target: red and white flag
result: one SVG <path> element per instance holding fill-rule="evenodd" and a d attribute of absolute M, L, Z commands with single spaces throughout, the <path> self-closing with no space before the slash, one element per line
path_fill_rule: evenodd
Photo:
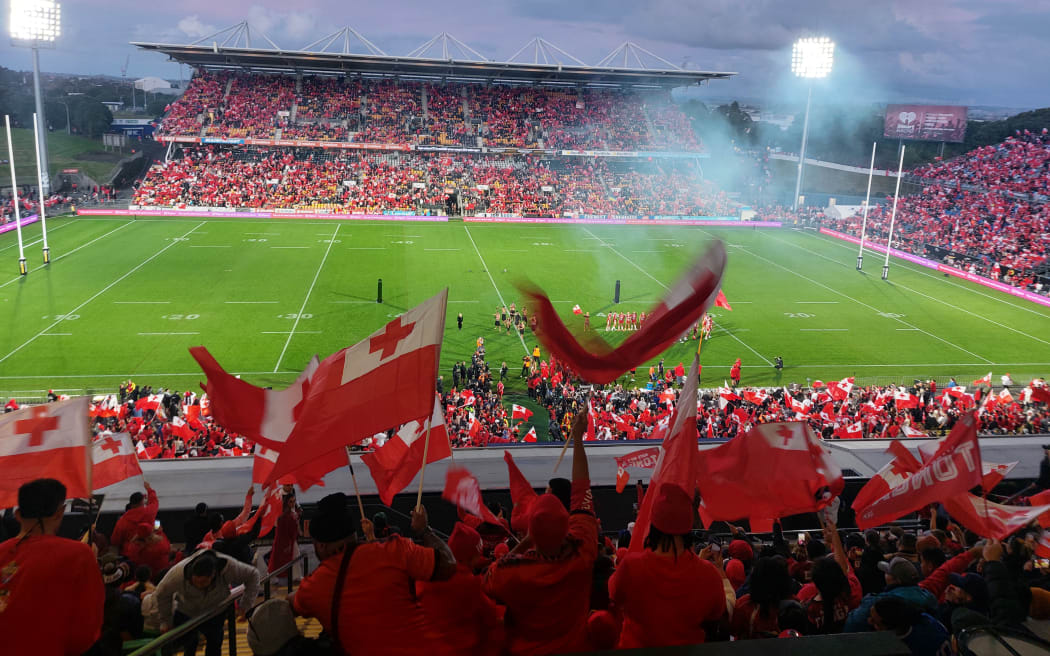
<path fill-rule="evenodd" d="M 733 392 L 728 386 L 719 389 L 719 407 L 724 410 L 729 402 L 738 402 L 742 400 L 742 398 Z"/>
<path fill-rule="evenodd" d="M 244 534 L 252 530 L 256 523 L 261 523 L 258 537 L 262 537 L 268 534 L 276 525 L 278 519 L 283 511 L 283 488 L 277 484 L 272 484 L 266 491 L 264 498 L 252 518 L 237 528 L 238 534 Z"/>
<path fill-rule="evenodd" d="M 34 406 L 24 406 L 16 411 L 0 415 L 0 508 L 11 508 L 17 506 L 17 491 L 22 484 L 40 478 L 54 478 L 66 485 L 68 498 L 89 498 L 92 492 L 91 477 L 92 465 L 88 413 L 91 397 L 79 397 L 70 400 Z"/>
<path fill-rule="evenodd" d="M 1014 399 L 1012 395 L 1009 390 L 1004 388 L 998 395 L 998 400 L 1000 404 L 1009 404 L 1014 402 Z"/>
<path fill-rule="evenodd" d="M 142 474 L 135 448 L 132 443 L 130 436 L 126 433 L 111 434 L 107 433 L 100 436 L 92 442 L 92 485 L 95 490 L 99 490 L 108 486 Z"/>
<path fill-rule="evenodd" d="M 984 377 L 972 381 L 973 386 L 990 386 L 991 382 L 992 372 L 988 372 Z"/>
<path fill-rule="evenodd" d="M 417 420 L 401 426 L 397 433 L 382 446 L 373 452 L 364 454 L 361 459 L 368 467 L 375 482 L 381 499 L 385 505 L 390 506 L 395 495 L 405 489 L 422 469 L 423 455 L 426 444 L 427 425 L 430 425 L 429 440 L 429 448 L 426 448 L 428 464 L 451 457 L 451 451 L 440 400 L 435 396 L 433 411 L 429 420 Z"/>
<path fill-rule="evenodd" d="M 1030 385 L 1031 393 L 1031 402 L 1038 402 L 1050 404 L 1050 389 L 1044 386 Z"/>
<path fill-rule="evenodd" d="M 697 414 L 697 383 L 699 367 L 699 355 L 694 359 L 674 412 L 667 436 L 662 442 L 649 486 L 654 490 L 659 490 L 664 483 L 674 484 L 682 488 L 690 498 L 694 496 L 699 469 L 699 460 Z M 658 495 L 654 493 L 646 495 L 640 506 L 630 548 L 631 552 L 641 552 L 651 525 L 653 503 Z"/>
<path fill-rule="evenodd" d="M 529 443 L 537 443 L 538 440 L 535 426 L 530 428 L 530 429 L 522 439 L 522 442 Z"/>
<path fill-rule="evenodd" d="M 902 388 L 895 391 L 893 396 L 897 409 L 904 409 L 917 408 L 919 404 L 919 398 L 909 393 Z"/>
<path fill-rule="evenodd" d="M 291 385 L 282 390 L 260 388 L 226 372 L 205 347 L 192 347 L 189 351 L 207 376 L 206 397 L 201 400 L 201 414 L 209 408 L 213 419 L 226 429 L 239 434 L 255 442 L 279 451 L 287 441 L 300 417 L 306 395 L 311 387 L 312 379 L 320 364 L 315 355 L 304 370 Z"/>
<path fill-rule="evenodd" d="M 857 512 L 857 524 L 863 530 L 894 520 L 929 504 L 959 495 L 980 484 L 982 476 L 980 453 L 976 430 L 976 416 L 972 413 L 962 416 L 933 456 L 921 469 L 874 502 Z"/>
<path fill-rule="evenodd" d="M 194 438 L 195 434 L 186 422 L 180 417 L 177 416 L 172 418 L 170 423 L 172 427 L 172 433 L 180 437 L 185 440 L 190 440 Z"/>
<path fill-rule="evenodd" d="M 829 401 L 823 406 L 819 412 L 819 417 L 826 423 L 832 423 L 836 421 L 838 416 L 834 407 L 833 403 Z"/>
<path fill-rule="evenodd" d="M 524 406 L 512 404 L 512 420 L 516 420 L 527 421 L 534 413 Z"/>
<path fill-rule="evenodd" d="M 997 540 L 1001 540 L 1037 519 L 1042 514 L 1050 510 L 1050 505 L 1026 506 L 1009 506 L 991 502 L 986 499 L 969 493 L 945 498 L 941 502 L 952 518 L 965 528 L 981 536 Z"/>
<path fill-rule="evenodd" d="M 324 486 L 323 479 L 330 472 L 348 465 L 345 451 L 333 451 L 320 458 L 309 463 L 296 472 L 280 477 L 277 481 L 277 485 L 297 485 L 303 492 L 313 486 Z M 252 476 L 252 483 L 263 485 L 267 480 L 278 457 L 278 451 L 256 443 L 254 452 Z"/>
<path fill-rule="evenodd" d="M 892 441 L 886 452 L 892 455 L 893 459 L 876 473 L 858 492 L 851 506 L 856 511 L 868 506 L 902 483 L 912 474 L 922 468 L 922 464 L 900 441 Z"/>
<path fill-rule="evenodd" d="M 649 447 L 621 456 L 615 457 L 617 465 L 617 482 L 616 487 L 617 493 L 621 493 L 629 481 L 630 477 L 627 471 L 627 467 L 650 468 L 654 468 L 658 460 L 660 453 L 660 447 Z"/>
<path fill-rule="evenodd" d="M 791 408 L 794 412 L 805 415 L 809 413 L 813 403 L 808 398 L 801 402 L 792 396 L 788 395 L 787 397 L 789 400 Z"/>
<path fill-rule="evenodd" d="M 957 386 L 950 387 L 945 389 L 945 393 L 957 399 L 963 397 L 966 393 L 966 386 Z"/>
<path fill-rule="evenodd" d="M 760 405 L 766 401 L 769 397 L 767 391 L 759 389 L 757 390 L 746 390 L 742 392 L 743 399 L 755 405 Z"/>
<path fill-rule="evenodd" d="M 834 434 L 841 439 L 862 439 L 863 435 L 863 427 L 862 422 L 856 420 L 856 422 L 845 424 L 834 430 Z"/>
<path fill-rule="evenodd" d="M 901 425 L 901 430 L 905 437 L 909 438 L 928 437 L 928 434 L 922 430 L 918 430 L 907 424 Z"/>
<path fill-rule="evenodd" d="M 450 466 L 447 471 L 446 482 L 442 497 L 463 510 L 481 518 L 485 522 L 500 525 L 500 521 L 488 508 L 483 502 L 479 483 L 472 473 L 464 467 Z"/>
<path fill-rule="evenodd" d="M 475 395 L 473 391 L 469 389 L 465 389 L 460 392 L 460 396 L 464 402 L 464 406 L 471 406 L 475 405 L 476 401 Z"/>
<path fill-rule="evenodd" d="M 1007 463 L 996 463 L 982 462 L 982 478 L 981 487 L 987 493 L 996 487 L 1019 463 L 1019 461 Z"/>
<path fill-rule="evenodd" d="M 721 241 L 714 241 L 705 253 L 694 261 L 690 268 L 668 291 L 662 300 L 653 309 L 643 325 L 615 348 L 591 332 L 578 337 L 568 330 L 545 293 L 535 286 L 524 286 L 520 289 L 527 296 L 536 320 L 534 332 L 543 346 L 583 379 L 591 383 L 604 384 L 611 382 L 624 372 L 655 357 L 664 351 L 692 327 L 714 300 L 720 287 L 726 263 L 725 247 Z"/>
<path fill-rule="evenodd" d="M 849 377 L 836 382 L 833 382 L 828 385 L 828 390 L 833 400 L 842 401 L 848 398 L 854 386 L 854 377 Z"/>
<path fill-rule="evenodd" d="M 359 442 L 393 426 L 400 425 L 431 414 L 445 321 L 447 293 L 446 289 L 436 296 L 390 321 L 387 325 L 359 343 L 335 353 L 322 361 L 312 377 L 298 416 L 268 480 L 276 480 L 331 452 Z M 212 398 L 213 411 L 219 400 Z"/>

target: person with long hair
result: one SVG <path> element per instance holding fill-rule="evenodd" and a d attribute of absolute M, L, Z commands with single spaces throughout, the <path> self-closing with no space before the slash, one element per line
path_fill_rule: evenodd
<path fill-rule="evenodd" d="M 797 603 L 795 595 L 797 587 L 789 572 L 786 560 L 780 556 L 758 558 L 755 562 L 749 580 L 749 592 L 738 599 L 733 612 L 730 629 L 732 635 L 738 639 L 775 637 L 780 633 L 779 614 L 786 601 Z"/>
<path fill-rule="evenodd" d="M 622 629 L 617 647 L 621 649 L 695 644 L 704 642 L 706 635 L 703 624 L 721 618 L 727 611 L 723 574 L 715 565 L 697 556 L 689 546 L 694 514 L 691 497 L 679 486 L 665 482 L 660 486 L 653 506 L 651 524 L 642 550 L 629 553 L 618 564 L 615 572 L 609 581 L 609 593 L 614 611 L 622 617 Z"/>
<path fill-rule="evenodd" d="M 838 532 L 833 524 L 826 523 L 824 527 L 824 542 L 832 546 L 832 554 L 818 558 L 814 561 L 811 573 L 812 581 L 803 586 L 798 595 L 806 611 L 809 623 L 809 633 L 828 634 L 841 632 L 849 612 L 860 604 L 863 596 L 861 585 L 849 564 Z"/>

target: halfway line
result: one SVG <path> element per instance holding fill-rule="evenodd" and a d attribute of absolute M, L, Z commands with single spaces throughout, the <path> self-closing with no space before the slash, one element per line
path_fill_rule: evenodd
<path fill-rule="evenodd" d="M 278 373 L 281 363 L 289 345 L 294 335 L 299 322 L 325 263 L 338 234 L 341 224 L 337 224 L 318 268 L 297 316 L 276 364 L 272 373 Z"/>

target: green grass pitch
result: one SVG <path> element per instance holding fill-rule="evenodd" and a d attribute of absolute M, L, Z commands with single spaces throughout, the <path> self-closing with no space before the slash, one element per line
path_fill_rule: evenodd
<path fill-rule="evenodd" d="M 663 227 L 383 223 L 351 221 L 82 217 L 49 220 L 52 264 L 42 266 L 39 223 L 24 231 L 31 273 L 18 277 L 15 233 L 0 236 L 0 378 L 1 394 L 25 396 L 41 390 L 110 391 L 129 376 L 141 384 L 189 389 L 203 378 L 186 347 L 205 344 L 225 367 L 255 384 L 279 386 L 290 381 L 315 352 L 323 357 L 368 335 L 399 313 L 448 286 L 450 290 L 442 368 L 448 386 L 452 361 L 469 359 L 477 336 L 485 337 L 490 364 L 508 361 L 515 394 L 524 388 L 516 379 L 524 346 L 516 335 L 498 335 L 491 316 L 500 304 L 521 300 L 513 282 L 527 277 L 544 288 L 571 325 L 583 325 L 570 311 L 574 303 L 591 312 L 593 328 L 605 329 L 601 314 L 615 309 L 643 311 L 653 304 L 706 242 L 717 237 L 726 241 L 730 262 L 723 287 L 734 311 L 713 310 L 717 328 L 702 352 L 704 386 L 720 386 L 736 356 L 743 359 L 743 384 L 768 385 L 856 376 L 858 384 L 956 376 L 963 385 L 988 372 L 1010 372 L 1019 382 L 1050 371 L 1050 310 L 893 259 L 888 283 L 880 279 L 882 258 L 868 253 L 863 274 L 855 271 L 856 247 L 827 237 L 786 229 Z M 688 363 L 696 344 L 676 344 L 664 357 L 667 364 Z M 783 374 L 777 377 L 770 363 L 777 354 L 786 360 Z M 612 305 L 615 280 L 623 281 L 620 306 Z M 377 278 L 383 279 L 384 304 L 375 303 Z M 456 330 L 456 314 L 466 317 L 463 331 Z"/>

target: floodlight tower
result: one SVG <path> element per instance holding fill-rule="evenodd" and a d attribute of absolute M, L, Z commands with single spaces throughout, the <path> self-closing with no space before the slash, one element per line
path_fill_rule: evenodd
<path fill-rule="evenodd" d="M 812 93 L 812 80 L 826 77 L 832 70 L 834 51 L 834 44 L 828 37 L 810 37 L 798 39 L 794 44 L 792 55 L 792 72 L 798 77 L 809 80 L 808 84 L 807 101 L 803 129 L 801 149 L 799 159 L 795 191 L 792 208 L 797 211 L 801 187 L 807 139 L 810 108 Z"/>
<path fill-rule="evenodd" d="M 34 92 L 37 118 L 38 116 L 37 132 L 40 144 L 43 193 L 50 193 L 50 184 L 46 136 L 47 128 L 40 85 L 39 64 L 39 48 L 43 47 L 47 48 L 54 47 L 54 42 L 60 34 L 60 4 L 52 0 L 10 0 L 9 33 L 14 45 L 31 48 L 32 53 Z"/>

